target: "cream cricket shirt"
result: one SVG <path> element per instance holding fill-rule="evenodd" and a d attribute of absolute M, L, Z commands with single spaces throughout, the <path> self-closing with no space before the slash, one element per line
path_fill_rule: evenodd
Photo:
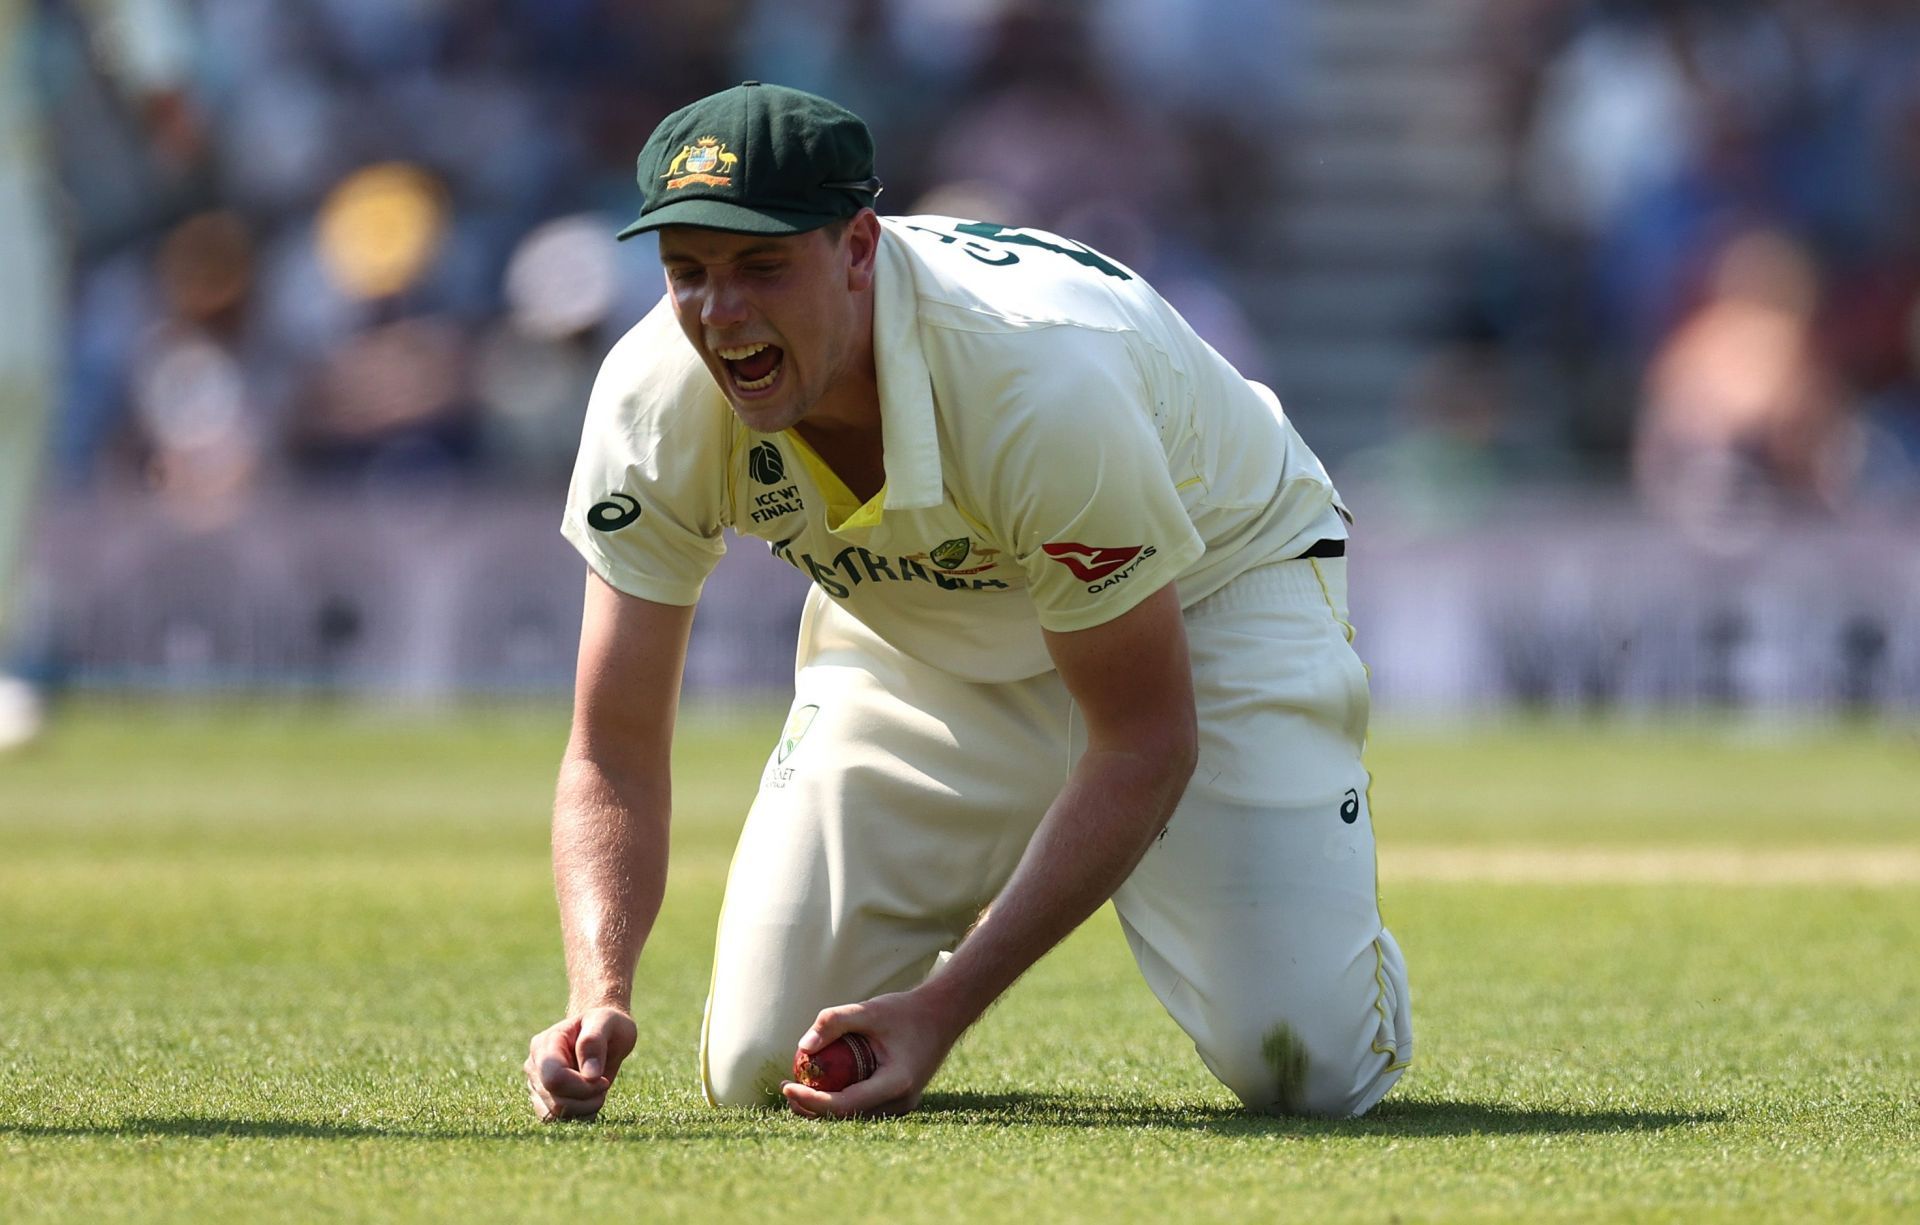
<path fill-rule="evenodd" d="M 1041 631 L 1089 628 L 1121 615 L 1170 581 L 1189 606 L 1255 565 L 1296 555 L 1317 539 L 1346 535 L 1329 478 L 1264 387 L 1246 381 L 1133 272 L 1054 234 L 940 217 L 884 218 L 873 317 L 886 481 L 878 495 L 861 505 L 796 434 L 756 435 L 740 424 L 663 301 L 607 355 L 593 391 L 562 529 L 598 575 L 620 591 L 666 604 L 693 604 L 723 548 L 723 528 L 758 538 L 894 647 L 966 681 L 1001 683 L 1050 670 Z"/>

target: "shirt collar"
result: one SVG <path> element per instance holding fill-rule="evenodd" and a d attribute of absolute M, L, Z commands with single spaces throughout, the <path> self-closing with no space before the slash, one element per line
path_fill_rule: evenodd
<path fill-rule="evenodd" d="M 876 260 L 873 329 L 873 344 L 882 425 L 886 487 L 883 506 L 888 510 L 916 510 L 940 506 L 944 495 L 931 373 L 922 350 L 918 320 L 918 299 L 911 260 L 905 244 L 883 227 Z"/>

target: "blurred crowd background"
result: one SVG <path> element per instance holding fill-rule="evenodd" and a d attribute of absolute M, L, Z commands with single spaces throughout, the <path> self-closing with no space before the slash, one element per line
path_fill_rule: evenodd
<path fill-rule="evenodd" d="M 1907 539 L 1920 519 L 1920 6 L 1882 0 L 688 0 L 0 0 L 4 150 L 33 222 L 5 227 L 8 331 L 33 333 L 29 312 L 50 314 L 47 494 L 70 505 L 123 495 L 198 531 L 234 525 L 286 493 L 352 499 L 454 484 L 557 509 L 597 360 L 660 292 L 651 250 L 610 237 L 636 207 L 633 155 L 665 112 L 749 77 L 821 91 L 863 113 L 877 133 L 884 212 L 944 212 L 1059 230 L 1136 266 L 1246 372 L 1272 384 L 1361 513 L 1409 540 L 1509 519 L 1515 496 L 1618 504 L 1709 556 L 1755 553 L 1797 523 L 1865 524 Z M 25 293 L 20 268 L 44 270 L 45 287 Z M 355 619 L 322 614 L 322 637 Z"/>

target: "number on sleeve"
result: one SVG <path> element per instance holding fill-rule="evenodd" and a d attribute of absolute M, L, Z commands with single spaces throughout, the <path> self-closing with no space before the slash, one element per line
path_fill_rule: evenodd
<path fill-rule="evenodd" d="M 974 221 L 955 226 L 957 232 L 1002 243 L 1035 247 L 1063 255 L 1084 266 L 1121 280 L 1133 279 L 1126 271 L 1091 249 L 1066 239 L 1060 239 L 1058 243 L 1024 232 L 1017 228 L 1004 226 L 996 223 Z"/>

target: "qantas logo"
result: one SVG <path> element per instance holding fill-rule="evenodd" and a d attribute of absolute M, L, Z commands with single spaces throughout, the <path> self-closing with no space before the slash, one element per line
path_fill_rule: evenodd
<path fill-rule="evenodd" d="M 1073 542 L 1060 542 L 1042 545 L 1044 552 L 1067 567 L 1082 582 L 1097 582 L 1125 566 L 1143 553 L 1143 546 L 1117 547 L 1095 547 Z"/>

